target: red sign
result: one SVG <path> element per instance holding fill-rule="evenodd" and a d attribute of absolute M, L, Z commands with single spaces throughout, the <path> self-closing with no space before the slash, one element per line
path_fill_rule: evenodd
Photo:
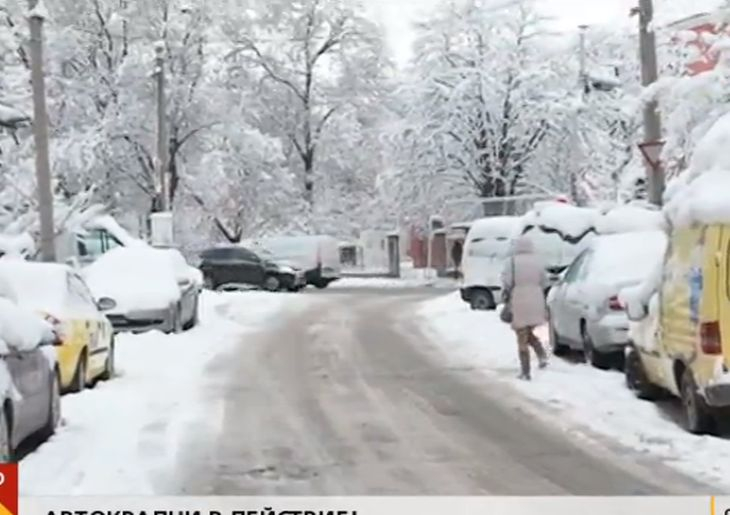
<path fill-rule="evenodd" d="M 17 463 L 2 463 L 0 466 L 0 515 L 18 515 L 18 467 Z"/>

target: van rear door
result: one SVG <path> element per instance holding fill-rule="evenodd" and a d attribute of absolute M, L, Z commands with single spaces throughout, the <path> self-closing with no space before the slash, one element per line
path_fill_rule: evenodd
<path fill-rule="evenodd" d="M 720 329 L 720 336 L 722 339 L 722 346 L 723 360 L 726 367 L 730 369 L 730 226 L 722 226 L 720 230 L 719 238 L 719 244 L 714 250 L 713 260 L 715 261 L 717 268 L 717 306 Z"/>

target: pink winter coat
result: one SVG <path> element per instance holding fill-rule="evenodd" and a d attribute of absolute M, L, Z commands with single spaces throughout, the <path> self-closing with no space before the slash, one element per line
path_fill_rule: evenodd
<path fill-rule="evenodd" d="M 511 289 L 511 307 L 513 316 L 512 327 L 516 329 L 540 326 L 546 322 L 546 306 L 544 292 L 548 285 L 548 278 L 540 257 L 536 254 L 533 243 L 529 238 L 522 236 L 515 241 L 514 255 L 506 261 L 502 276 L 502 280 L 505 291 Z"/>

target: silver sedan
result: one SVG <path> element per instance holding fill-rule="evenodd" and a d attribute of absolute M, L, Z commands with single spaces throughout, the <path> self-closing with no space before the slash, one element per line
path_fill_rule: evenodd
<path fill-rule="evenodd" d="M 570 265 L 549 293 L 548 298 L 551 343 L 556 354 L 563 353 L 570 349 L 583 351 L 586 361 L 599 368 L 609 368 L 613 362 L 622 356 L 625 345 L 629 343 L 629 321 L 617 294 L 624 288 L 640 283 L 662 257 L 666 243 L 666 237 L 662 231 L 643 231 L 600 236 Z"/>

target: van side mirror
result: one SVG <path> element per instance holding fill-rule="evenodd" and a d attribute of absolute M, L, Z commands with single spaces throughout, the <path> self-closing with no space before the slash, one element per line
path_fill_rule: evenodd
<path fill-rule="evenodd" d="M 648 307 L 645 303 L 639 302 L 629 302 L 626 308 L 626 314 L 630 321 L 635 322 L 639 322 L 645 319 L 649 315 L 649 311 Z"/>

